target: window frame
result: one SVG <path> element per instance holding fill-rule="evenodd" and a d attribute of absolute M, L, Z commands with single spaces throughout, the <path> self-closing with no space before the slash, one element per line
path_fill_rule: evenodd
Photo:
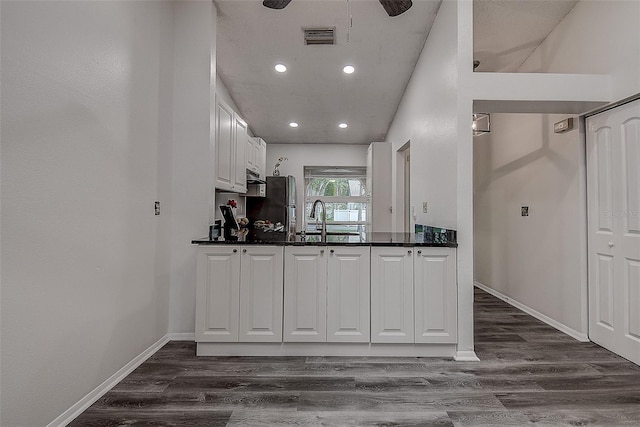
<path fill-rule="evenodd" d="M 342 203 L 346 204 L 353 203 L 365 205 L 365 215 L 368 200 L 366 193 L 366 167 L 361 166 L 329 167 L 304 166 L 304 201 L 303 224 L 305 231 L 314 230 L 313 225 L 319 223 L 319 221 L 313 222 L 307 215 L 307 210 L 317 198 L 327 204 L 332 203 Z M 363 190 L 363 195 L 359 196 L 332 196 L 310 195 L 309 192 L 311 184 L 316 179 L 355 179 L 359 180 Z M 327 226 L 338 226 L 345 225 L 358 227 L 359 231 L 363 231 L 367 224 L 366 216 L 365 219 L 360 221 L 344 221 L 326 220 Z"/>

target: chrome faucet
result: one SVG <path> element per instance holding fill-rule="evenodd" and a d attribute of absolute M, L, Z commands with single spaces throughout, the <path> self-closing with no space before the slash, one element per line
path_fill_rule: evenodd
<path fill-rule="evenodd" d="M 310 217 L 311 219 L 315 219 L 316 218 L 316 214 L 315 213 L 317 204 L 320 203 L 320 204 L 322 208 L 322 221 L 321 236 L 321 240 L 322 242 L 326 242 L 326 208 L 325 204 L 322 200 L 318 199 L 314 201 L 311 211 Z"/>

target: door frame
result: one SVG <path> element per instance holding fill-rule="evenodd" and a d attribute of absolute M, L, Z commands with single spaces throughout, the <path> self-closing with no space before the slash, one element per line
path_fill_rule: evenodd
<path fill-rule="evenodd" d="M 410 180 L 407 184 L 406 176 L 406 155 L 410 153 L 410 139 L 397 150 L 396 153 L 396 205 L 398 212 L 395 213 L 395 229 L 400 232 L 406 231 L 411 232 L 411 212 L 407 211 L 407 209 L 410 205 L 410 187 L 406 188 L 408 183 L 410 186 Z"/>

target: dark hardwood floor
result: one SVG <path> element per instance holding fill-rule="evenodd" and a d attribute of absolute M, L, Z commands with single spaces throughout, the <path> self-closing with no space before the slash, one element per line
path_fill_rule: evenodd
<path fill-rule="evenodd" d="M 195 343 L 170 342 L 75 420 L 70 426 L 241 426 L 264 425 L 293 426 L 526 426 L 640 425 L 640 367 L 592 343 L 581 343 L 484 292 L 475 290 L 475 327 L 476 351 L 482 362 L 458 362 L 442 359 L 407 358 L 303 357 L 195 357 Z"/>

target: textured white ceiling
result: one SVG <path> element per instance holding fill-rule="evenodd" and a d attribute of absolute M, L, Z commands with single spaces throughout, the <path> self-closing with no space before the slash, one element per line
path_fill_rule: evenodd
<path fill-rule="evenodd" d="M 351 0 L 353 23 L 347 44 L 348 17 L 347 1 L 307 0 L 293 0 L 284 10 L 273 10 L 263 7 L 261 0 L 217 0 L 218 20 L 217 53 L 219 74 L 254 133 L 269 143 L 350 143 L 364 144 L 384 138 L 438 10 L 440 0 L 414 0 L 411 10 L 397 17 L 389 17 L 377 0 Z M 304 46 L 302 27 L 336 26 L 338 45 L 326 46 Z M 348 77 L 342 73 L 342 66 L 353 63 L 357 71 Z M 289 70 L 283 74 L 275 73 L 273 66 L 279 62 L 286 64 Z M 337 127 L 340 121 L 346 121 L 350 126 L 344 130 Z M 287 125 L 291 121 L 299 122 L 299 128 L 293 130 Z"/>
<path fill-rule="evenodd" d="M 244 117 L 255 134 L 270 143 L 350 143 L 363 144 L 384 139 L 438 10 L 441 0 L 413 0 L 413 8 L 398 17 L 389 17 L 377 0 L 350 0 L 354 26 L 349 28 L 347 0 L 293 0 L 284 10 L 273 10 L 263 7 L 261 0 L 215 0 L 218 10 L 218 34 L 217 38 L 218 72 Z M 514 72 L 574 6 L 578 0 L 474 0 L 474 58 L 482 62 L 476 71 Z M 302 27 L 336 26 L 337 46 L 303 46 Z M 352 76 L 345 76 L 340 69 L 346 64 L 353 64 L 357 70 Z M 273 68 L 280 61 L 290 68 L 285 74 L 276 73 Z M 350 123 L 347 130 L 336 127 L 341 120 Z M 297 121 L 301 126 L 295 130 L 288 127 L 290 121 Z"/>
<path fill-rule="evenodd" d="M 518 68 L 576 4 L 578 0 L 474 0 L 474 59 L 480 61 L 480 65 L 475 71 L 506 72 L 515 72 Z"/>

